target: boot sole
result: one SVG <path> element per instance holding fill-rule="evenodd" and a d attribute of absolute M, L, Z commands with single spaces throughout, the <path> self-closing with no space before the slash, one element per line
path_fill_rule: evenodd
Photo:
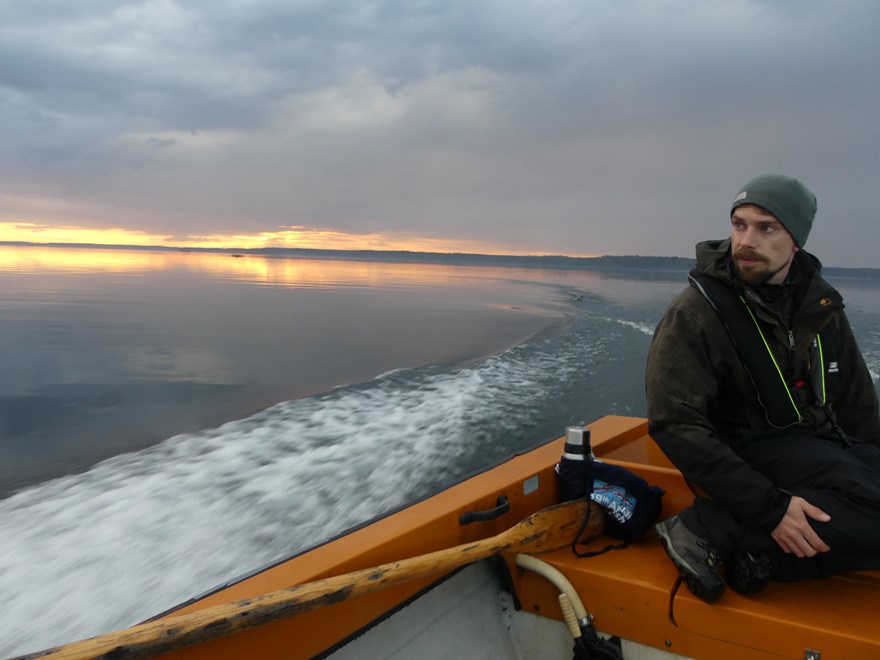
<path fill-rule="evenodd" d="M 665 529 L 661 524 L 655 528 L 664 549 L 678 570 L 683 580 L 691 592 L 701 600 L 709 604 L 715 603 L 723 593 L 725 588 L 724 582 L 718 576 L 718 584 L 714 586 L 707 586 L 685 561 L 681 556 L 676 553 Z"/>
<path fill-rule="evenodd" d="M 745 595 L 751 595 L 763 591 L 769 584 L 771 580 L 771 567 L 769 559 L 761 559 L 749 553 L 742 553 L 734 557 L 733 564 L 728 571 L 727 585 L 738 594 Z"/>

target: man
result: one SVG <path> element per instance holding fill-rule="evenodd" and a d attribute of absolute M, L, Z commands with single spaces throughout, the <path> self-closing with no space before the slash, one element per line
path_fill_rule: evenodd
<path fill-rule="evenodd" d="M 816 197 L 795 178 L 765 174 L 744 185 L 731 206 L 730 239 L 697 244 L 697 268 L 691 272 L 689 287 L 672 302 L 655 332 L 647 364 L 646 385 L 650 434 L 699 493 L 693 506 L 656 526 L 661 542 L 691 591 L 706 602 L 715 602 L 727 584 L 742 594 L 764 589 L 770 579 L 793 580 L 827 575 L 836 571 L 880 568 L 880 409 L 875 388 L 844 312 L 841 296 L 820 276 L 820 261 L 803 250 L 816 213 Z"/>

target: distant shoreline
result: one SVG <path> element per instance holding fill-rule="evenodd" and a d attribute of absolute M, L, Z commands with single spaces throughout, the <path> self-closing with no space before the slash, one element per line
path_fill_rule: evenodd
<path fill-rule="evenodd" d="M 296 248 L 217 248 L 161 246 L 138 246 L 115 244 L 64 243 L 38 243 L 18 241 L 0 241 L 0 246 L 120 250 L 226 254 L 238 256 L 289 257 L 301 258 L 406 263 L 533 267 L 543 268 L 585 270 L 608 269 L 640 270 L 687 271 L 694 266 L 694 259 L 657 256 L 635 256 L 570 257 L 562 255 L 495 255 L 472 253 L 453 253 L 373 250 L 343 250 Z"/>
<path fill-rule="evenodd" d="M 654 272 L 687 272 L 695 266 L 695 259 L 679 257 L 628 255 L 621 256 L 607 255 L 596 257 L 572 257 L 561 255 L 495 255 L 472 253 L 454 253 L 370 250 L 341 250 L 298 248 L 224 248 L 152 246 L 76 243 L 38 243 L 18 241 L 0 241 L 0 246 L 89 249 L 228 254 L 232 256 L 245 256 L 280 257 L 314 259 L 409 263 L 519 267 L 576 270 L 637 271 Z M 880 279 L 880 268 L 859 268 L 825 267 L 823 273 L 830 276 Z"/>

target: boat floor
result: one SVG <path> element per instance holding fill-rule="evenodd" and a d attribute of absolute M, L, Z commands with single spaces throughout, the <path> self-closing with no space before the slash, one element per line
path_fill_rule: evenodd
<path fill-rule="evenodd" d="M 573 641 L 570 633 L 562 622 L 517 608 L 511 594 L 502 587 L 497 564 L 485 559 L 463 569 L 328 656 L 326 660 L 361 660 L 365 658 L 381 658 L 385 660 L 447 660 L 451 658 L 465 658 L 469 660 L 533 660 L 537 658 L 551 658 L 566 659 L 572 657 Z M 626 660 L 675 660 L 676 656 L 623 639 L 621 645 Z"/>

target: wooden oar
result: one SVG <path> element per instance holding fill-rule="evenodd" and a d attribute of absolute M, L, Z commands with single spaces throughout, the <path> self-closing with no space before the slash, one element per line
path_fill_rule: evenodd
<path fill-rule="evenodd" d="M 540 553 L 565 547 L 573 543 L 588 511 L 587 501 L 583 499 L 552 506 L 537 512 L 496 536 L 419 556 L 287 588 L 260 596 L 146 623 L 129 628 L 16 658 L 20 660 L 46 657 L 55 659 L 120 658 L 131 659 L 149 657 L 194 645 L 392 586 L 453 569 L 508 550 Z M 600 506 L 590 509 L 591 520 L 586 531 L 597 532 L 602 519 Z"/>

